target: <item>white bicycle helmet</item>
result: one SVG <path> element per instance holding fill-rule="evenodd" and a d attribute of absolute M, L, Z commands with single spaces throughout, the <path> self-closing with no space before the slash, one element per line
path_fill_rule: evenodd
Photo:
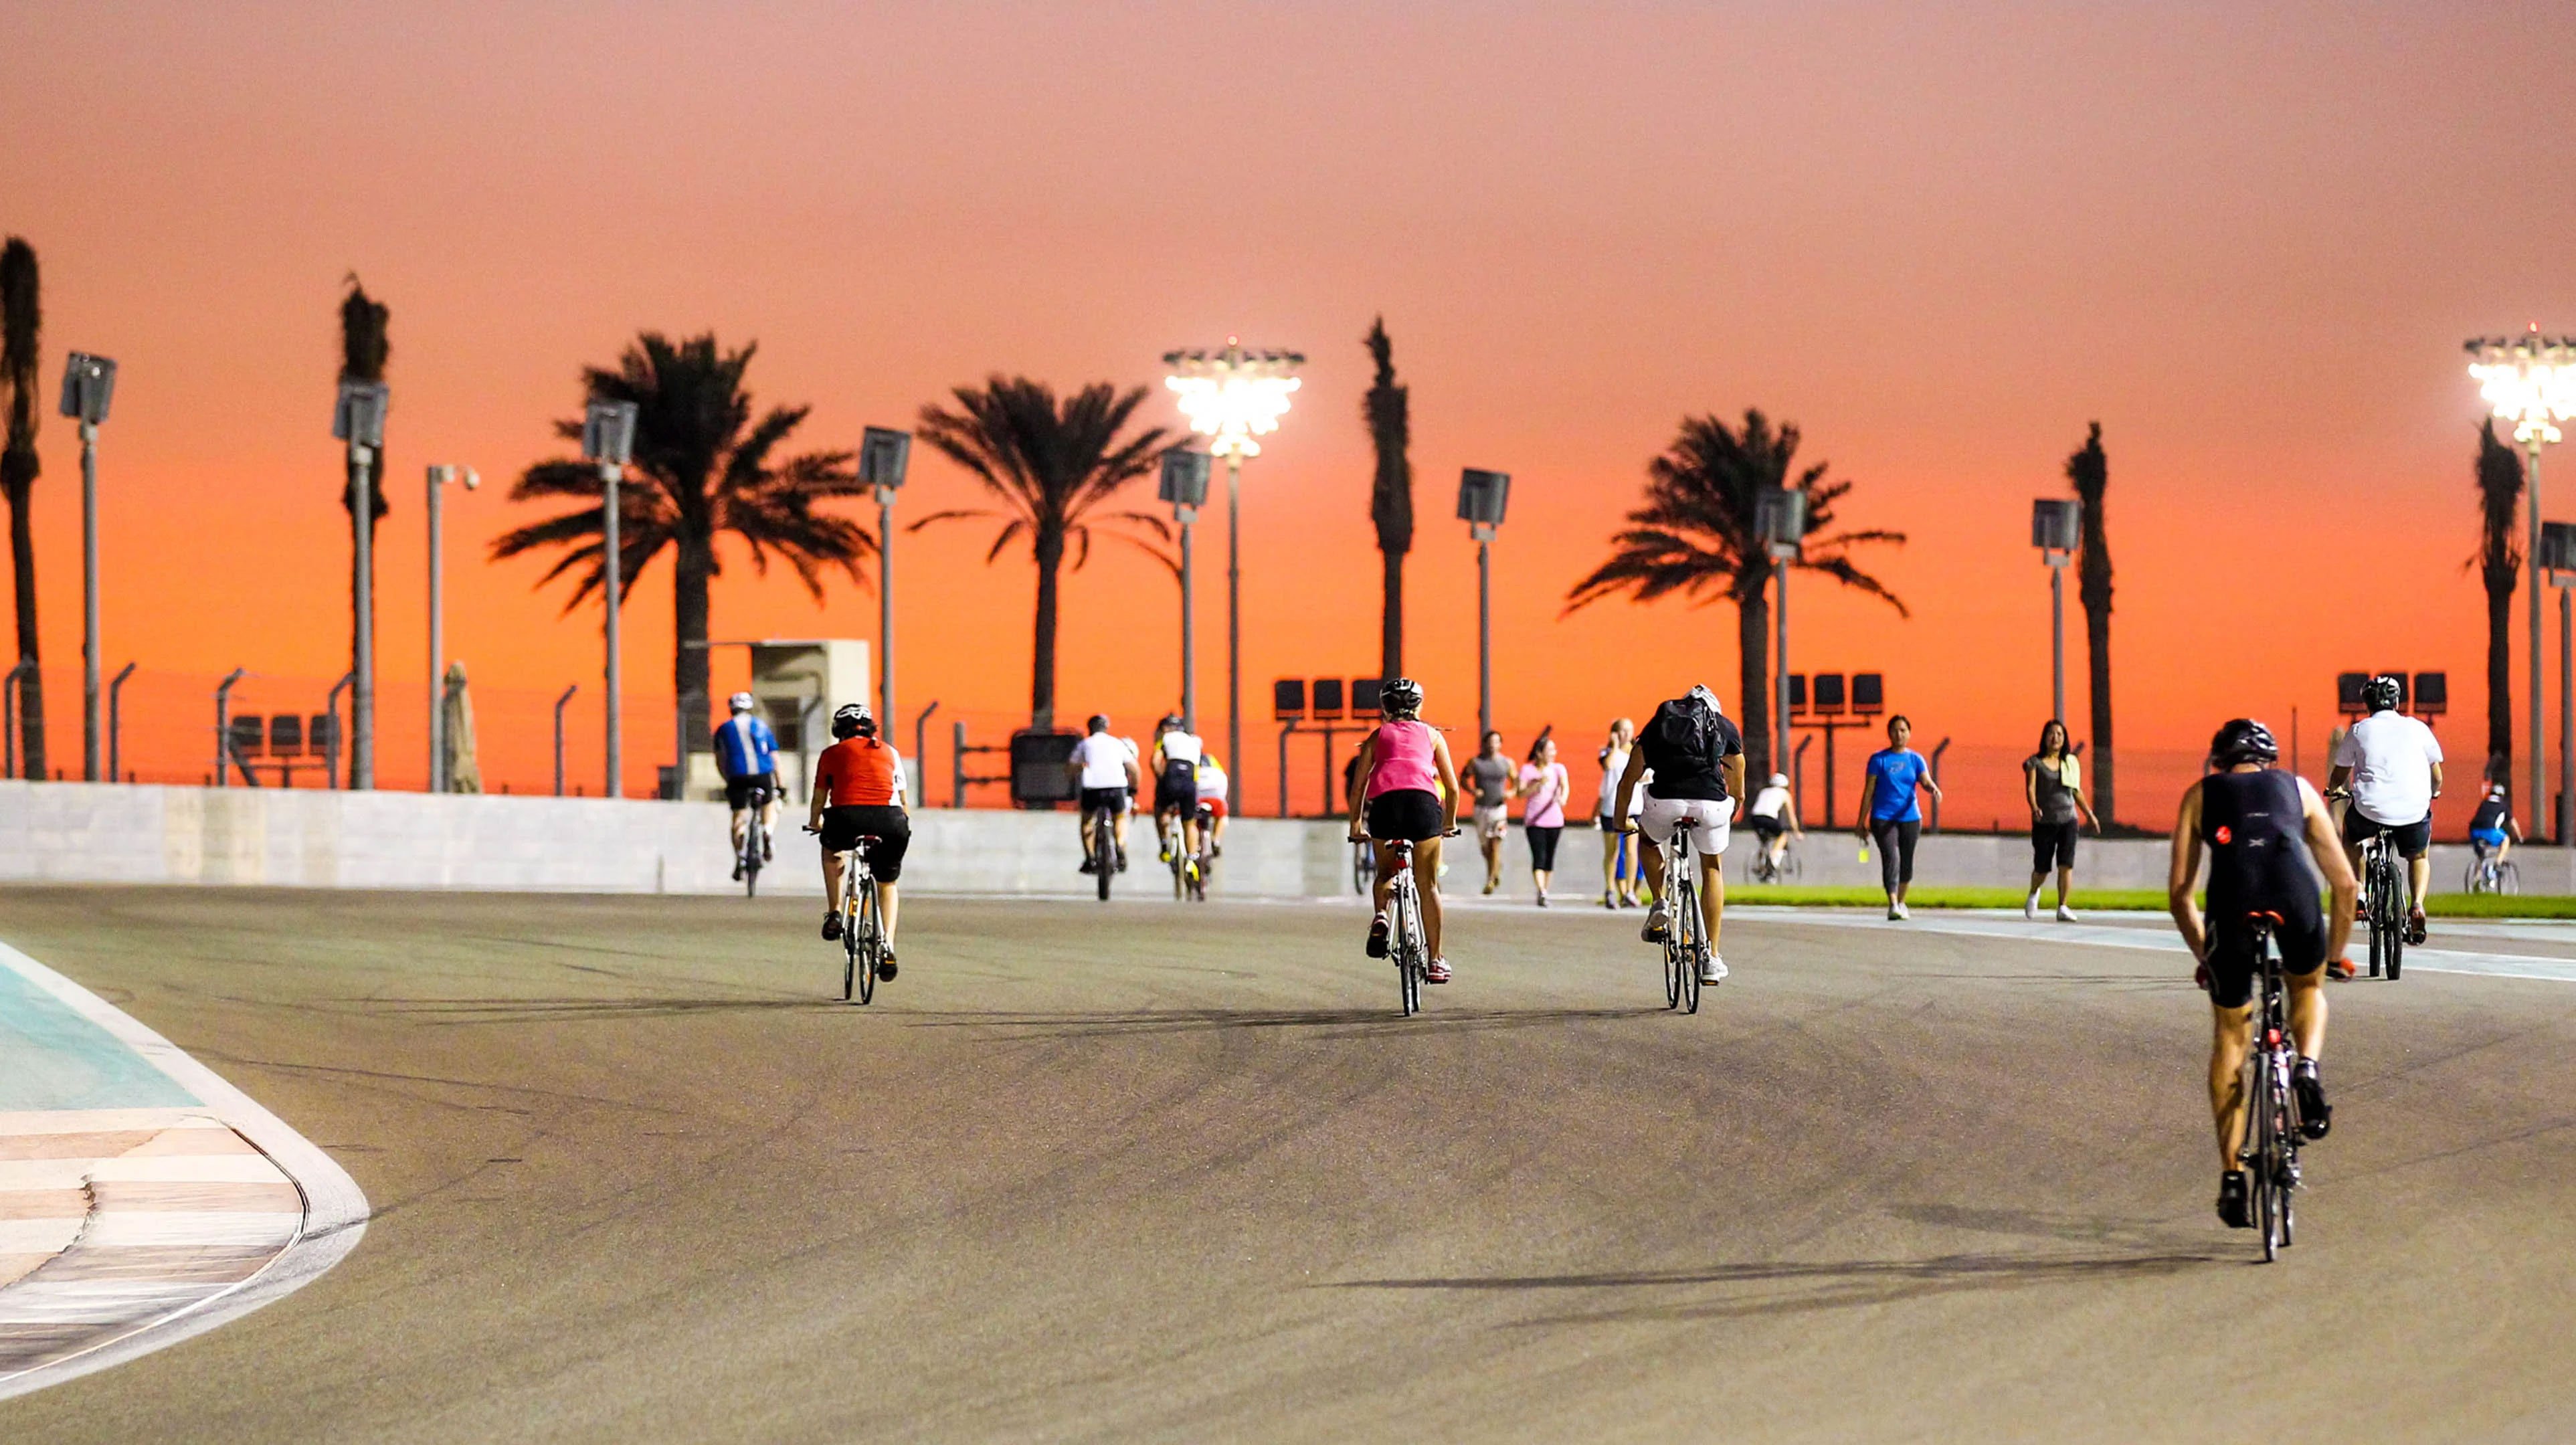
<path fill-rule="evenodd" d="M 753 695 L 746 691 L 733 693 L 728 701 L 730 710 L 735 713 L 752 711 L 757 704 Z"/>

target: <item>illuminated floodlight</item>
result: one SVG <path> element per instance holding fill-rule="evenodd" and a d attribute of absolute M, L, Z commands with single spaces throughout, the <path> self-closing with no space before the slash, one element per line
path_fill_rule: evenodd
<path fill-rule="evenodd" d="M 1171 373 L 1165 380 L 1193 431 L 1211 437 L 1210 454 L 1224 457 L 1257 456 L 1261 449 L 1255 438 L 1275 431 L 1300 383 L 1294 372 L 1305 361 L 1301 353 L 1281 350 L 1246 350 L 1232 336 L 1220 351 L 1188 350 L 1166 353 L 1164 360 Z"/>
<path fill-rule="evenodd" d="M 2527 335 L 2510 338 L 2474 338 L 2465 343 L 2472 360 L 2469 371 L 2496 418 L 2514 423 L 2514 439 L 2528 450 L 2559 442 L 2563 436 L 2556 423 L 2576 416 L 2576 338 L 2540 336 L 2535 325 Z"/>

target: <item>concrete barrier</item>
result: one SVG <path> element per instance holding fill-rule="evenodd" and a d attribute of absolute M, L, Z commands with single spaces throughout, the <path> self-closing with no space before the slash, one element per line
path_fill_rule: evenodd
<path fill-rule="evenodd" d="M 735 890 L 721 803 L 0 781 L 0 882 L 149 882 L 355 888 L 707 893 Z M 1069 812 L 917 809 L 904 883 L 926 891 L 1075 895 L 1091 891 L 1076 867 L 1075 821 Z M 1241 898 L 1350 897 L 1349 852 L 1338 822 L 1240 818 L 1231 823 L 1213 892 Z M 2031 853 L 2023 835 L 1947 834 L 1921 840 L 1915 875 L 1919 886 L 2026 887 Z M 2170 860 L 2166 841 L 2087 839 L 2079 846 L 2078 883 L 2087 888 L 2162 889 Z M 1811 832 L 1799 845 L 1803 884 L 1876 886 L 1878 861 L 1861 861 L 1853 834 Z M 762 875 L 764 892 L 820 894 L 815 841 L 797 829 L 801 811 L 784 811 L 775 867 Z M 1557 878 L 1559 894 L 1580 899 L 1596 889 L 1602 835 L 1577 826 L 1564 841 Z M 2576 894 L 2576 849 L 2525 848 L 2516 855 L 2527 893 Z M 1120 890 L 1132 896 L 1169 896 L 1168 880 L 1155 863 L 1150 823 L 1139 818 L 1131 846 L 1135 861 Z M 2435 848 L 2434 892 L 2459 890 L 2468 849 Z M 1526 892 L 1527 851 L 1517 835 L 1506 844 L 1513 892 Z M 1753 839 L 1739 828 L 1727 875 L 1740 881 Z M 1476 873 L 1472 852 L 1453 842 L 1451 879 Z"/>

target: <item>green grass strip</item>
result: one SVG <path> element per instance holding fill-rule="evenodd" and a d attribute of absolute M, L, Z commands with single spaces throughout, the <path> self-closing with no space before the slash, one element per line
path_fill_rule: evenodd
<path fill-rule="evenodd" d="M 2576 896 L 2437 893 L 2427 900 L 2427 913 L 2436 917 L 2504 919 L 2576 919 Z M 1885 893 L 1872 886 L 1751 885 L 1729 882 L 1726 895 L 1730 902 L 1784 906 L 1884 908 Z M 2008 887 L 1917 886 L 1908 895 L 1908 906 L 1937 909 L 2017 909 L 2025 899 L 2023 893 Z M 2167 897 L 2160 889 L 2077 889 L 2069 900 L 2078 911 L 2164 913 L 2167 908 Z M 2043 912 L 2053 908 L 2053 888 L 2043 898 Z"/>

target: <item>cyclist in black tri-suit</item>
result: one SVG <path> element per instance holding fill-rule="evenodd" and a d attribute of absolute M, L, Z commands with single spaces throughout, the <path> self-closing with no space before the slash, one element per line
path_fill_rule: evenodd
<path fill-rule="evenodd" d="M 2240 717 L 2225 724 L 2214 737 L 2208 759 L 2212 771 L 2185 790 L 2174 834 L 2168 904 L 2185 942 L 2200 960 L 2199 978 L 2209 994 L 2214 1023 L 2209 1085 L 2222 1168 L 2218 1214 L 2231 1227 L 2251 1227 L 2247 1179 L 2237 1162 L 2247 1118 L 2244 1067 L 2250 1044 L 2256 968 L 2249 914 L 2260 910 L 2280 916 L 2274 931 L 2288 992 L 2288 1022 L 2300 1057 L 2292 1075 L 2304 1132 L 2311 1140 L 2327 1134 L 2331 1116 L 2318 1071 L 2327 1016 L 2323 964 L 2342 955 L 2352 924 L 2357 885 L 2321 796 L 2304 779 L 2277 769 L 2278 744 L 2262 723 Z M 2204 849 L 2210 856 L 2207 920 L 2192 899 Z M 2321 914 L 2318 893 L 2320 873 L 2334 900 Z"/>

